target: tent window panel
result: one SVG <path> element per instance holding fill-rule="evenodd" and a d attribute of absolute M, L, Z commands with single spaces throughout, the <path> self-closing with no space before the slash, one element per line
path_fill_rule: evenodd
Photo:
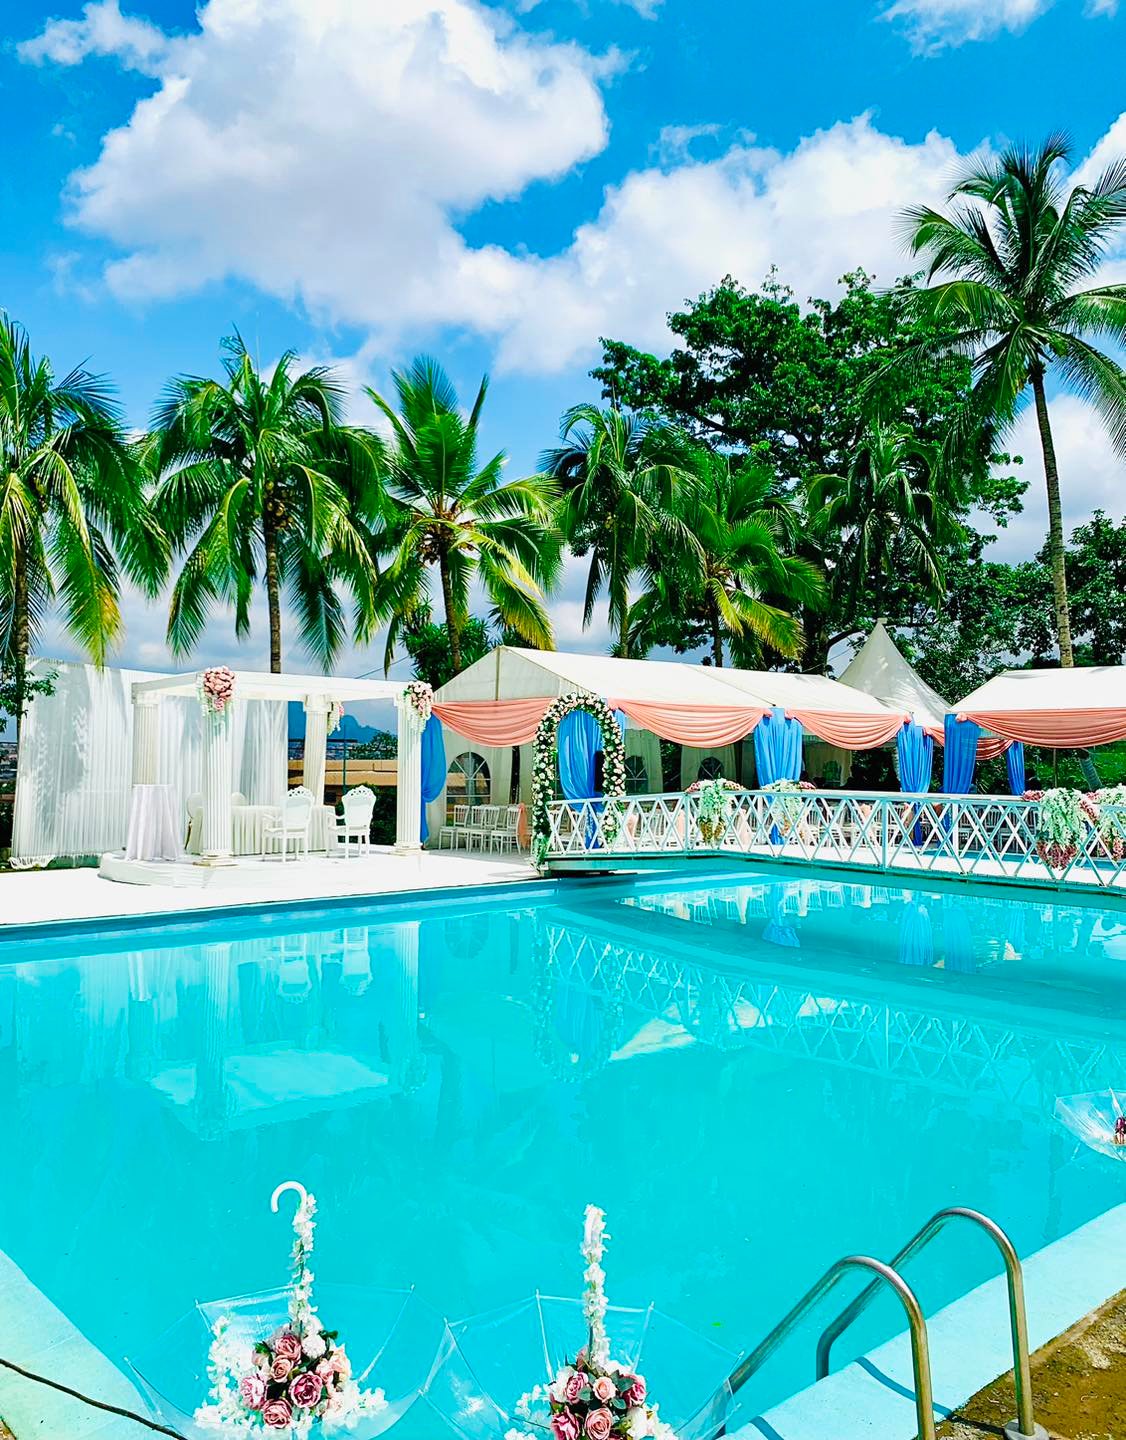
<path fill-rule="evenodd" d="M 648 779 L 646 766 L 644 758 L 639 755 L 630 755 L 625 758 L 626 792 L 630 796 L 648 793 Z"/>
<path fill-rule="evenodd" d="M 700 764 L 697 776 L 697 780 L 712 780 L 724 777 L 723 763 L 715 756 L 708 756 Z"/>
<path fill-rule="evenodd" d="M 449 768 L 447 780 L 447 809 L 451 818 L 455 804 L 477 805 L 489 803 L 491 778 L 489 767 L 481 755 L 472 752 L 465 752 L 455 758 Z"/>

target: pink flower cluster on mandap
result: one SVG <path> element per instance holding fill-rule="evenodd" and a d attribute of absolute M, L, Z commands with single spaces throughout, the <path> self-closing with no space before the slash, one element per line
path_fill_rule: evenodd
<path fill-rule="evenodd" d="M 205 711 L 218 716 L 223 715 L 234 697 L 236 677 L 233 671 L 227 667 L 221 666 L 203 670 L 199 683 L 199 694 L 201 703 Z"/>

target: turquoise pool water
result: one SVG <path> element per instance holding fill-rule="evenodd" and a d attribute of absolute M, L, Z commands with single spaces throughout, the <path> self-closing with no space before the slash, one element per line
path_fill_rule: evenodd
<path fill-rule="evenodd" d="M 966 1203 L 994 1215 L 1027 1253 L 1123 1199 L 1123 1168 L 1078 1146 L 1052 1119 L 1057 1096 L 1126 1084 L 1126 912 L 967 890 L 911 890 L 817 878 L 779 880 L 744 868 L 702 881 L 697 874 L 636 883 L 605 881 L 445 901 L 213 919 L 183 928 L 0 944 L 0 1094 L 10 1142 L 0 1194 L 0 1247 L 110 1357 L 135 1352 L 195 1300 L 259 1288 L 279 1279 L 290 1234 L 266 1207 L 276 1183 L 297 1176 L 317 1192 L 322 1214 L 317 1272 L 324 1278 L 418 1289 L 454 1317 L 541 1291 L 576 1293 L 579 1219 L 588 1200 L 606 1207 L 612 1236 L 609 1295 L 623 1304 L 650 1302 L 738 1350 L 756 1342 L 828 1263 L 852 1249 L 887 1255 L 940 1205 Z M 913 1272 L 926 1307 L 935 1308 L 993 1272 L 993 1254 L 973 1238 L 935 1250 Z M 813 1331 L 792 1340 L 755 1384 L 760 1409 L 812 1378 Z M 851 1350 L 900 1328 L 891 1309 L 873 1311 Z"/>

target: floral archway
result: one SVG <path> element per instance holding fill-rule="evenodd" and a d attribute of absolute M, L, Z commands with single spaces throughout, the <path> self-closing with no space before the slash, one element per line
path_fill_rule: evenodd
<path fill-rule="evenodd" d="M 558 761 L 558 730 L 563 719 L 575 710 L 585 710 L 595 718 L 601 730 L 603 743 L 603 787 L 605 808 L 601 826 L 603 838 L 611 842 L 616 836 L 621 823 L 621 804 L 626 792 L 625 750 L 621 731 L 610 707 L 600 698 L 579 692 L 572 692 L 554 700 L 548 708 L 538 726 L 534 742 L 531 796 L 531 822 L 533 859 L 539 867 L 546 856 L 550 838 L 550 824 L 548 806 L 554 795 L 556 769 Z"/>

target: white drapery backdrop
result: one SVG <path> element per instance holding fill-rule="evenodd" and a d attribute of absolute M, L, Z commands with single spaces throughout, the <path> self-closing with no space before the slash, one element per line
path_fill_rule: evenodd
<path fill-rule="evenodd" d="M 54 662 L 36 662 L 37 673 L 55 673 L 54 694 L 35 696 L 24 719 L 19 753 L 13 828 L 12 860 L 19 865 L 45 864 L 54 858 L 85 859 L 124 847 L 132 782 L 133 681 L 158 678 L 155 673 Z M 231 716 L 235 787 L 252 804 L 280 804 L 286 790 L 288 721 L 285 701 L 236 701 Z M 174 786 L 178 814 L 186 831 L 186 797 L 202 788 L 202 711 L 193 697 L 166 697 L 160 701 L 159 781 Z"/>

